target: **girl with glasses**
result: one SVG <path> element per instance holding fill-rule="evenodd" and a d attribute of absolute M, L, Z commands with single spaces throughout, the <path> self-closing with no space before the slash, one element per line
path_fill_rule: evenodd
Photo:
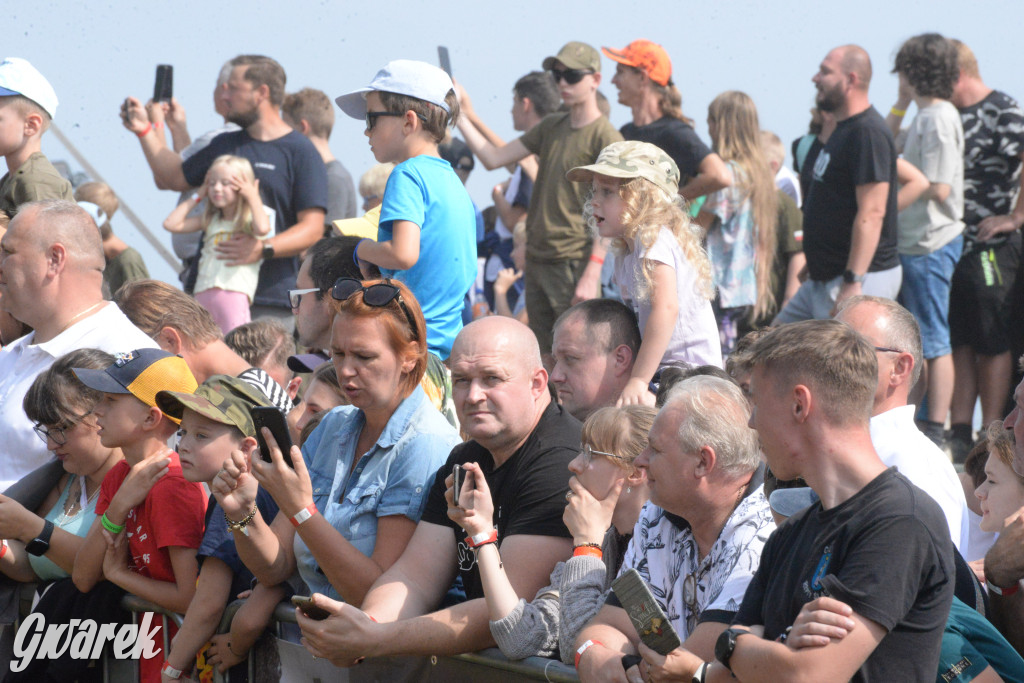
<path fill-rule="evenodd" d="M 505 574 L 496 544 L 482 545 L 476 553 L 489 612 L 491 631 L 500 649 L 508 658 L 519 659 L 531 656 L 558 656 L 567 664 L 573 663 L 573 643 L 580 630 L 601 608 L 606 591 L 617 574 L 634 527 L 648 495 L 645 471 L 632 463 L 647 446 L 648 433 L 656 415 L 655 408 L 633 405 L 619 408 L 605 407 L 592 414 L 583 425 L 581 453 L 568 465 L 572 476 L 563 519 L 574 539 L 573 556 L 555 566 L 550 578 L 551 584 L 541 590 L 530 604 L 518 597 Z M 453 490 L 448 489 L 449 515 L 473 537 L 493 529 L 491 495 L 476 463 L 468 463 L 458 507 L 453 506 Z"/>

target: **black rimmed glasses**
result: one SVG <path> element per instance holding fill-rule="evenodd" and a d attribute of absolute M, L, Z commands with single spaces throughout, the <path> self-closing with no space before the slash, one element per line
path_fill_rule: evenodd
<path fill-rule="evenodd" d="M 581 69 L 551 69 L 550 72 L 556 84 L 561 80 L 570 85 L 574 85 L 580 82 L 585 76 L 594 74 L 594 71 Z"/>
<path fill-rule="evenodd" d="M 584 466 L 589 466 L 595 455 L 599 455 L 622 461 L 627 462 L 628 458 L 610 453 L 592 449 L 590 445 L 583 445 L 580 450 L 580 454 L 583 456 L 584 462 Z"/>
<path fill-rule="evenodd" d="M 380 117 L 405 117 L 405 112 L 373 111 L 367 111 L 365 115 L 366 131 L 373 131 L 377 121 Z M 426 116 L 416 113 L 417 117 L 420 118 L 425 124 L 427 121 Z"/>
<path fill-rule="evenodd" d="M 353 278 L 343 277 L 336 280 L 331 290 L 331 296 L 337 301 L 345 301 L 358 292 L 363 292 L 363 301 L 366 305 L 379 308 L 385 307 L 392 301 L 396 299 L 408 322 L 413 336 L 417 339 L 417 327 L 415 321 L 401 295 L 399 288 L 391 283 L 390 278 L 365 288 L 360 280 Z"/>
<path fill-rule="evenodd" d="M 67 441 L 66 431 L 71 429 L 87 417 L 92 414 L 91 410 L 85 414 L 77 417 L 71 422 L 62 427 L 48 427 L 41 423 L 38 423 L 33 426 L 33 431 L 38 435 L 45 445 L 49 446 L 49 439 L 59 446 L 65 445 Z"/>

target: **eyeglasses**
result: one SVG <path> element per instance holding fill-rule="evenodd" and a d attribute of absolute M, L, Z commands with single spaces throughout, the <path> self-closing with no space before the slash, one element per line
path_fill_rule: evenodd
<path fill-rule="evenodd" d="M 611 453 L 594 450 L 588 445 L 583 445 L 580 450 L 580 453 L 583 457 L 585 466 L 589 466 L 593 459 L 594 455 L 600 455 L 621 461 L 628 462 L 629 459 L 623 456 L 619 456 Z"/>
<path fill-rule="evenodd" d="M 415 321 L 401 295 L 399 288 L 392 284 L 390 279 L 385 279 L 383 282 L 364 287 L 359 279 L 343 277 L 335 281 L 331 291 L 331 296 L 337 301 L 345 301 L 358 292 L 363 292 L 363 301 L 366 305 L 379 308 L 386 307 L 391 301 L 396 300 L 407 318 L 413 337 L 417 338 L 417 327 Z"/>
<path fill-rule="evenodd" d="M 570 85 L 578 84 L 586 75 L 591 75 L 595 72 L 591 70 L 575 69 L 569 69 L 565 70 L 555 69 L 551 69 L 550 72 L 556 84 L 561 80 Z"/>
<path fill-rule="evenodd" d="M 365 115 L 366 131 L 373 131 L 377 121 L 380 117 L 404 117 L 406 112 L 373 111 L 367 111 Z M 416 113 L 417 117 L 420 118 L 425 124 L 427 121 L 426 116 Z"/>
<path fill-rule="evenodd" d="M 67 424 L 63 427 L 55 427 L 49 428 L 41 423 L 34 424 L 33 430 L 40 438 L 46 446 L 49 439 L 59 446 L 65 445 L 67 441 L 65 430 L 69 430 L 78 424 L 87 417 L 92 414 L 91 410 L 84 415 L 76 417 L 71 423 Z"/>
<path fill-rule="evenodd" d="M 698 603 L 697 570 L 684 576 L 683 589 L 683 601 L 687 609 L 687 613 L 686 617 L 687 621 L 688 632 L 692 633 L 697 624 L 697 619 L 699 614 Z"/>
<path fill-rule="evenodd" d="M 320 292 L 320 288 L 308 288 L 304 289 L 294 289 L 288 291 L 289 302 L 292 309 L 297 309 L 301 303 L 301 298 L 304 294 L 316 292 Z"/>
<path fill-rule="evenodd" d="M 875 346 L 874 349 L 877 352 L 890 353 L 888 352 L 895 353 L 904 353 L 904 351 L 899 349 L 885 347 Z"/>

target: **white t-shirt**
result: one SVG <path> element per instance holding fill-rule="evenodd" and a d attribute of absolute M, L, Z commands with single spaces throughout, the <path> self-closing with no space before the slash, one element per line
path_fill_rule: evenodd
<path fill-rule="evenodd" d="M 930 495 L 941 508 L 947 520 L 952 542 L 961 552 L 969 546 L 969 517 L 963 488 L 951 462 L 941 449 L 918 429 L 914 422 L 915 405 L 905 405 L 871 417 L 870 430 L 873 445 L 883 463 L 889 467 L 893 466 L 916 486 Z"/>
<path fill-rule="evenodd" d="M 663 509 L 649 502 L 645 504 L 624 557 L 619 574 L 634 567 L 647 584 L 683 641 L 702 620 L 729 623 L 742 602 L 747 586 L 759 566 L 762 547 L 776 527 L 761 484 L 742 500 L 730 516 L 708 555 L 700 560 L 696 541 L 688 524 L 680 518 L 671 519 Z"/>
<path fill-rule="evenodd" d="M 23 410 L 23 399 L 34 380 L 58 358 L 74 350 L 86 348 L 96 348 L 112 353 L 125 352 L 143 348 L 156 348 L 156 343 L 131 323 L 115 304 L 109 302 L 97 312 L 72 325 L 48 342 L 33 345 L 34 331 L 0 350 L 0 423 L 3 427 L 3 437 L 0 441 L 0 492 L 30 472 L 53 458 L 52 454 L 33 430 L 33 425 Z"/>
<path fill-rule="evenodd" d="M 687 259 L 673 234 L 666 228 L 662 228 L 656 241 L 644 255 L 634 248 L 629 254 L 616 255 L 614 278 L 618 284 L 623 301 L 633 309 L 637 316 L 641 335 L 645 333 L 646 324 L 651 312 L 650 297 L 640 300 L 637 294 L 643 280 L 642 259 L 646 258 L 667 265 L 675 271 L 678 306 L 678 314 L 671 338 L 659 366 L 682 363 L 694 366 L 705 365 L 722 366 L 720 338 L 710 301 L 698 292 L 696 271 Z"/>

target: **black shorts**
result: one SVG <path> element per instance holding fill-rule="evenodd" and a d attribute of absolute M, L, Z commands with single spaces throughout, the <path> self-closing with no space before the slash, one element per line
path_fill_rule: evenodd
<path fill-rule="evenodd" d="M 976 243 L 969 253 L 965 251 L 954 272 L 951 285 L 949 315 L 950 336 L 952 347 L 969 346 L 977 353 L 990 356 L 998 355 L 1011 350 L 1010 313 L 1014 288 L 1018 275 L 1021 258 L 1021 233 L 1017 232 L 999 246 L 986 248 L 985 243 Z"/>

